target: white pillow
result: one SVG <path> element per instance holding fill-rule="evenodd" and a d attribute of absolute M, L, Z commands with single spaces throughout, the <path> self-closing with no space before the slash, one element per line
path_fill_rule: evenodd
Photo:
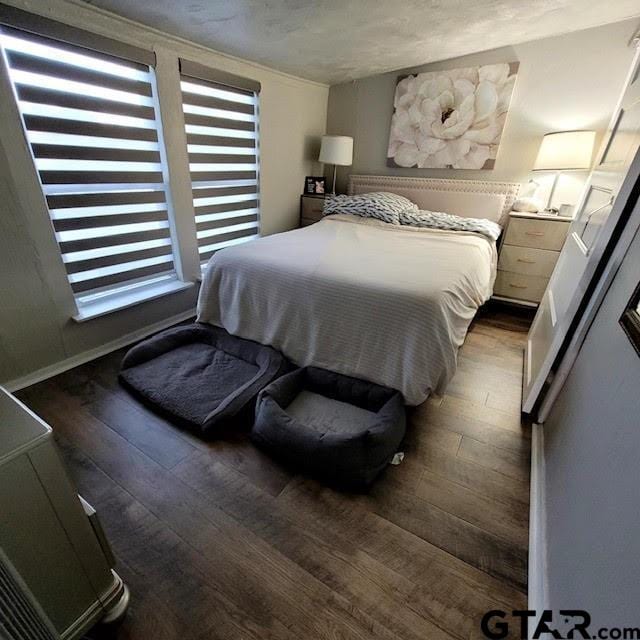
<path fill-rule="evenodd" d="M 534 213 L 540 211 L 545 207 L 541 200 L 533 196 L 528 196 L 526 197 L 522 197 L 516 200 L 512 206 L 512 210 L 519 212 L 530 212 Z"/>

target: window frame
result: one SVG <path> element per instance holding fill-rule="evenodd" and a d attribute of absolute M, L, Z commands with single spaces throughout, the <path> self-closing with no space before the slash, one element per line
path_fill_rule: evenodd
<path fill-rule="evenodd" d="M 202 271 L 205 265 L 201 263 L 196 230 L 184 116 L 182 107 L 181 68 L 185 63 L 174 50 L 160 46 L 139 47 L 0 3 L 0 27 L 5 26 L 42 38 L 53 40 L 63 48 L 84 50 L 148 65 L 152 79 L 156 128 L 161 158 L 164 191 L 170 228 L 170 236 L 174 273 L 165 279 L 161 273 L 135 280 L 129 280 L 89 292 L 97 298 L 85 305 L 72 289 L 53 224 L 47 200 L 14 87 L 7 58 L 4 53 L 0 57 L 1 84 L 9 90 L 0 102 L 3 112 L 8 113 L 7 127 L 2 135 L 4 144 L 17 149 L 10 175 L 41 262 L 43 278 L 51 289 L 51 294 L 61 312 L 80 322 L 195 286 L 202 278 Z M 213 74 L 216 82 L 253 89 L 255 93 L 255 133 L 257 221 L 256 237 L 261 234 L 260 180 L 260 83 L 208 66 L 188 62 L 208 75 Z"/>
<path fill-rule="evenodd" d="M 260 82 L 185 59 L 179 57 L 179 77 L 181 100 L 181 110 L 187 155 L 189 182 L 192 192 L 198 189 L 198 181 L 194 181 L 190 163 L 192 159 L 188 147 L 187 115 L 184 111 L 185 93 L 182 87 L 183 82 L 199 85 L 209 88 L 233 93 L 251 95 L 252 99 L 254 124 L 253 133 L 255 144 L 251 147 L 247 147 L 255 157 L 255 214 L 246 214 L 256 216 L 255 233 L 229 240 L 229 244 L 244 244 L 262 236 L 260 161 L 260 98 L 261 86 Z M 212 256 L 223 247 L 211 251 L 209 256 L 202 260 L 201 255 L 199 238 L 196 242 L 201 273 L 200 278 Z M 198 235 L 197 222 L 198 213 L 194 198 L 192 196 L 192 207 Z M 215 244 L 215 233 L 211 237 L 211 243 Z M 214 135 L 210 137 L 226 137 Z M 236 210 L 230 209 L 229 214 Z M 243 185 L 237 185 L 239 189 Z"/>
<path fill-rule="evenodd" d="M 171 202 L 168 176 L 163 155 L 163 143 L 154 68 L 148 64 L 94 52 L 76 44 L 59 43 L 56 39 L 2 25 L 4 66 L 9 79 L 23 134 L 47 210 L 49 222 L 77 309 L 90 306 L 94 297 L 116 296 L 132 286 L 155 282 L 159 276 L 177 277 L 174 237 L 171 233 Z M 95 109 L 86 111 L 85 98 L 63 75 L 57 59 L 47 60 L 43 46 L 62 53 L 88 58 L 86 65 L 82 59 L 68 60 L 71 78 L 85 79 L 78 87 L 121 87 L 125 93 L 114 98 L 103 98 L 97 90 L 87 105 Z M 143 108 L 151 126 L 142 129 L 112 126 L 108 114 Z M 132 156 L 137 160 L 152 156 L 153 172 L 138 168 L 150 163 L 127 165 Z M 125 73 L 119 76 L 117 68 L 91 68 L 89 60 L 99 62 L 119 65 Z M 138 171 L 133 182 L 128 175 L 119 186 L 119 172 Z M 25 64 L 37 72 L 26 79 L 20 68 Z M 35 104 L 25 104 L 23 94 L 34 95 Z M 157 225 L 157 231 L 144 231 L 139 225 Z M 130 224 L 129 240 L 123 244 L 123 232 Z M 133 131 L 149 131 L 138 140 L 138 134 L 130 138 Z M 103 158 L 92 163 L 76 158 Z M 104 109 L 107 114 L 103 120 L 95 116 Z M 79 101 L 79 107 L 62 109 L 56 105 L 73 106 Z M 158 240 L 149 240 L 143 233 L 158 236 Z M 40 84 L 38 78 L 52 78 L 48 83 Z M 156 150 L 135 151 L 145 146 Z M 126 97 L 134 102 L 120 104 Z M 150 193 L 140 197 L 141 189 Z M 159 239 L 160 227 L 166 230 Z M 113 228 L 113 235 L 103 233 Z M 105 138 L 105 129 L 112 129 Z M 58 109 L 60 115 L 50 115 Z"/>

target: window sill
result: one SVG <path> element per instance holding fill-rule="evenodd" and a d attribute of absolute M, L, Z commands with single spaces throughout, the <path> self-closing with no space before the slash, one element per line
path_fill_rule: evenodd
<path fill-rule="evenodd" d="M 128 292 L 121 292 L 101 299 L 78 305 L 78 313 L 72 317 L 74 321 L 80 323 L 134 306 L 138 304 L 188 289 L 196 285 L 192 282 L 186 282 L 176 279 L 153 283 L 148 286 L 140 287 Z"/>

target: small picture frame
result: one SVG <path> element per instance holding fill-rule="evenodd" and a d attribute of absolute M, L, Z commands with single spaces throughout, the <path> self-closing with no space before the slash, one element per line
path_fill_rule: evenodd
<path fill-rule="evenodd" d="M 623 329 L 637 353 L 640 357 L 640 283 L 635 290 L 625 310 L 620 318 L 620 323 Z"/>
<path fill-rule="evenodd" d="M 326 187 L 326 180 L 324 176 L 306 176 L 305 181 L 304 195 L 324 195 Z"/>

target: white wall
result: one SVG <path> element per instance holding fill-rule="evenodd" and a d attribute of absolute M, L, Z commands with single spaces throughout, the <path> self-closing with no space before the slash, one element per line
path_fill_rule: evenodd
<path fill-rule="evenodd" d="M 17 112 L 5 95 L 0 120 L 0 383 L 16 379 L 80 353 L 90 350 L 195 308 L 197 287 L 81 324 L 72 321 L 73 301 L 53 236 L 45 205 L 20 127 Z M 8 4 L 135 45 L 162 51 L 164 59 L 182 57 L 260 81 L 261 224 L 263 235 L 294 228 L 298 224 L 299 200 L 305 175 L 316 173 L 317 143 L 325 131 L 328 87 L 221 54 L 117 17 L 84 4 L 60 0 L 14 0 Z"/>
<path fill-rule="evenodd" d="M 529 178 L 541 138 L 545 133 L 556 130 L 593 129 L 602 133 L 606 128 L 634 53 L 627 43 L 640 22 L 635 19 L 601 27 L 484 52 L 404 70 L 382 74 L 331 87 L 329 97 L 327 133 L 354 136 L 354 163 L 352 167 L 339 169 L 340 187 L 345 190 L 348 173 L 526 182 Z M 396 81 L 399 75 L 510 61 L 520 61 L 517 82 L 494 170 L 459 170 L 391 168 L 386 166 L 386 154 Z M 564 175 L 554 203 L 567 202 L 574 204 L 587 174 Z"/>

